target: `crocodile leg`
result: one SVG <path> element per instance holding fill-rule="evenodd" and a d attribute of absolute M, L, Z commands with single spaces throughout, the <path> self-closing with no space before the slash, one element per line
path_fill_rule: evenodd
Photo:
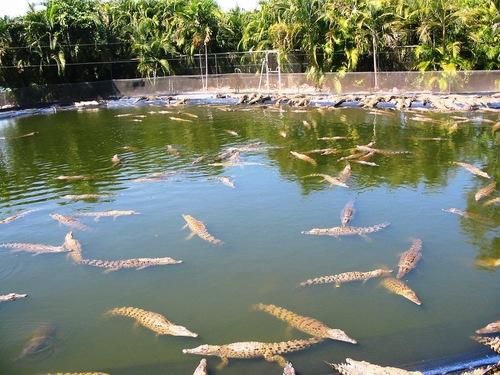
<path fill-rule="evenodd" d="M 283 356 L 277 355 L 265 355 L 264 358 L 266 361 L 271 362 L 275 362 L 279 364 L 280 366 L 284 368 L 286 366 L 287 362 L 287 361 Z"/>
<path fill-rule="evenodd" d="M 221 370 L 228 365 L 229 361 L 228 358 L 224 357 L 221 357 L 221 363 L 217 366 L 217 370 Z"/>

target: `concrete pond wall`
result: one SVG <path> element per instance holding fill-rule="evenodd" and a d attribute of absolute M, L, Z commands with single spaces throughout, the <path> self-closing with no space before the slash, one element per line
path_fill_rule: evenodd
<path fill-rule="evenodd" d="M 488 94 L 500 92 L 500 71 L 490 71 L 430 72 L 380 72 L 376 74 L 377 85 L 374 72 L 326 73 L 319 83 L 302 73 L 283 73 L 255 74 L 235 73 L 218 75 L 200 76 L 172 76 L 153 78 L 102 81 L 26 87 L 9 90 L 0 93 L 0 106 L 23 106 L 30 107 L 55 103 L 70 103 L 83 100 L 106 99 L 116 97 L 130 97 L 189 94 L 200 92 L 226 93 L 228 94 L 253 92 L 295 94 L 299 93 L 316 94 L 359 94 L 382 93 L 408 94 L 419 93 L 446 94 Z"/>

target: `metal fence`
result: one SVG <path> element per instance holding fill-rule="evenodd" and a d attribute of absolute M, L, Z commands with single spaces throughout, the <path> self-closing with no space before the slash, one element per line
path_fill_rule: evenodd
<path fill-rule="evenodd" d="M 457 72 L 377 72 L 378 87 L 375 87 L 375 76 L 373 72 L 327 73 L 318 82 L 304 73 L 282 73 L 272 72 L 268 74 L 239 73 L 158 77 L 154 79 L 130 79 L 25 87 L 11 90 L 0 94 L 0 106 L 11 105 L 33 106 L 51 103 L 70 103 L 76 101 L 128 96 L 130 97 L 200 93 L 250 93 L 259 92 L 265 94 L 294 94 L 298 93 L 315 94 L 359 94 L 382 93 L 409 94 L 416 93 L 467 94 L 500 92 L 500 71 L 461 71 Z"/>

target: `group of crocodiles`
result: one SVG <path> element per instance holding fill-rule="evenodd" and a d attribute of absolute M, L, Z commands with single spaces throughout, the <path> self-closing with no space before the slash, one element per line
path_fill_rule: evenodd
<path fill-rule="evenodd" d="M 237 342 L 224 345 L 202 345 L 189 349 L 183 349 L 182 353 L 206 356 L 215 356 L 221 359 L 220 368 L 224 367 L 230 359 L 243 359 L 262 358 L 267 361 L 277 363 L 284 368 L 283 375 L 295 374 L 293 367 L 282 355 L 303 350 L 329 339 L 354 344 L 358 342 L 342 330 L 333 328 L 314 318 L 300 315 L 277 305 L 260 303 L 254 306 L 255 310 L 267 313 L 286 323 L 291 327 L 312 337 L 307 339 L 298 339 L 280 342 Z M 357 281 L 365 282 L 373 278 L 382 277 L 381 285 L 391 292 L 400 295 L 418 305 L 422 304 L 414 291 L 401 279 L 416 267 L 422 256 L 422 240 L 413 238 L 411 247 L 400 256 L 397 277 L 389 277 L 393 270 L 383 268 L 365 272 L 353 271 L 313 278 L 299 283 L 303 287 L 330 283 L 338 287 L 345 283 Z M 60 246 L 26 243 L 3 243 L 0 247 L 37 254 L 67 253 L 75 263 L 100 268 L 108 272 L 124 269 L 142 269 L 154 266 L 178 264 L 183 262 L 169 257 L 159 258 L 138 258 L 118 260 L 109 260 L 87 259 L 83 257 L 81 244 L 70 231 L 65 237 L 64 243 Z M 105 315 L 127 317 L 158 335 L 182 336 L 195 338 L 199 335 L 180 325 L 174 324 L 161 314 L 136 307 L 125 306 L 110 309 Z M 377 232 L 387 227 L 390 223 L 382 223 L 366 227 L 349 226 L 355 214 L 354 201 L 349 201 L 341 212 L 341 226 L 328 228 L 314 228 L 301 233 L 309 235 L 338 237 L 355 235 L 364 236 Z M 347 375 L 362 374 L 422 374 L 389 367 L 383 367 L 346 358 L 346 363 L 331 365 L 338 373 Z M 214 245 L 220 245 L 224 243 L 209 233 L 204 223 L 190 215 L 181 215 L 191 233 L 189 238 L 195 236 Z M 500 353 L 500 336 L 484 336 L 500 332 L 500 320 L 477 330 L 474 339 Z M 404 151 L 395 151 L 376 149 L 372 144 L 356 146 L 356 153 L 348 160 L 368 163 L 374 154 L 393 155 L 408 153 Z M 320 177 L 331 185 L 348 187 L 347 182 L 351 175 L 350 163 L 335 177 L 324 174 L 312 174 L 305 177 Z M 88 230 L 89 228 L 74 217 L 51 213 L 51 218 L 74 230 Z M 135 215 L 139 213 L 130 210 L 124 211 L 113 210 L 100 212 L 83 212 L 78 216 L 99 218 Z M 239 155 L 237 151 L 232 150 L 213 162 L 239 164 Z M 494 182 L 476 192 L 476 202 L 490 194 L 497 188 Z M 486 173 L 469 164 L 457 162 L 456 164 L 481 177 L 490 178 Z M 11 293 L 0 297 L 0 303 L 26 298 L 26 294 Z M 499 364 L 483 369 L 477 369 L 474 374 L 490 375 L 499 372 Z M 6 224 L 28 215 L 33 210 L 28 210 L 3 219 L 0 224 Z M 207 362 L 202 358 L 193 375 L 207 375 Z M 316 161 L 305 154 L 291 151 L 292 156 L 316 166 Z M 84 180 L 84 176 L 59 176 L 61 180 Z M 234 188 L 234 182 L 226 177 L 219 180 L 226 185 Z M 81 372 L 79 373 L 57 373 L 62 374 L 99 375 L 103 372 Z M 309 153 L 335 153 L 331 150 L 311 150 Z M 449 209 L 449 212 L 458 213 L 459 209 Z M 115 154 L 114 162 L 119 163 L 119 158 Z M 165 178 L 163 174 L 152 178 Z"/>

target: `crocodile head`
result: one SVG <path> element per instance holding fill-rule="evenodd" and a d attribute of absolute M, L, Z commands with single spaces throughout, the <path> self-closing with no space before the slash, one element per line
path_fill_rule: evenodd
<path fill-rule="evenodd" d="M 199 335 L 190 331 L 185 327 L 178 325 L 172 325 L 168 327 L 168 332 L 170 335 L 179 336 L 192 337 L 196 337 Z"/>
<path fill-rule="evenodd" d="M 204 344 L 206 345 L 201 345 L 195 348 L 189 349 L 184 349 L 181 351 L 185 354 L 207 355 L 217 355 L 220 346 L 214 345 L 210 345 Z"/>
<path fill-rule="evenodd" d="M 331 339 L 350 343 L 355 344 L 357 344 L 357 341 L 349 337 L 344 331 L 337 329 L 329 329 L 327 333 L 327 337 Z"/>

